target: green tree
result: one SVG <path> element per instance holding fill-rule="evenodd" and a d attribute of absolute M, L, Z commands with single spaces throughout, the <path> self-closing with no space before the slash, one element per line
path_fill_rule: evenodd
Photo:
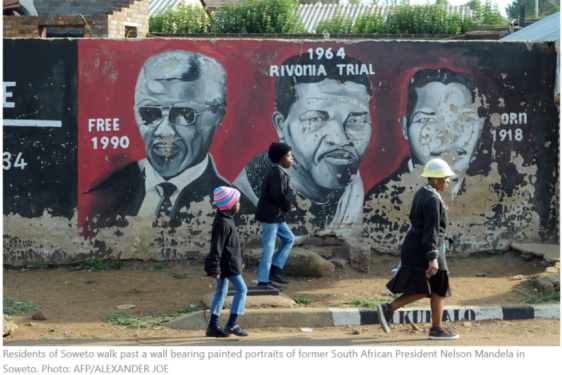
<path fill-rule="evenodd" d="M 508 5 L 505 9 L 508 17 L 514 19 L 519 18 L 520 8 L 521 4 L 526 6 L 526 15 L 531 16 L 535 14 L 535 0 L 514 0 L 512 4 Z M 560 11 L 560 0 L 539 0 L 539 16 L 547 16 L 555 13 Z"/>
<path fill-rule="evenodd" d="M 482 25 L 501 25 L 506 24 L 498 8 L 497 4 L 493 4 L 491 0 L 486 0 L 484 4 L 481 6 L 480 10 L 476 9 L 479 15 L 478 23 Z"/>
<path fill-rule="evenodd" d="M 479 0 L 472 0 L 464 4 L 464 6 L 468 6 L 471 10 L 479 10 L 481 7 L 481 1 Z"/>
<path fill-rule="evenodd" d="M 300 17 L 298 4 L 292 0 L 255 0 L 244 2 L 218 9 L 213 15 L 211 28 L 213 32 L 218 33 L 305 33 L 306 31 Z"/>
<path fill-rule="evenodd" d="M 316 33 L 322 33 L 326 31 L 331 34 L 352 34 L 354 29 L 353 28 L 353 20 L 351 16 L 339 13 L 336 13 L 333 18 L 322 20 L 317 24 L 316 29 Z"/>
<path fill-rule="evenodd" d="M 356 34 L 375 34 L 382 33 L 383 23 L 383 17 L 381 16 L 379 11 L 373 13 L 365 13 L 361 15 L 356 19 L 353 32 Z"/>
<path fill-rule="evenodd" d="M 149 32 L 173 33 L 177 33 L 181 34 L 186 33 L 208 33 L 211 29 L 211 22 L 206 12 L 203 8 L 181 3 L 175 8 L 170 9 L 164 13 L 151 17 L 149 21 Z"/>
<path fill-rule="evenodd" d="M 435 5 L 449 6 L 449 1 L 447 0 L 436 0 Z"/>

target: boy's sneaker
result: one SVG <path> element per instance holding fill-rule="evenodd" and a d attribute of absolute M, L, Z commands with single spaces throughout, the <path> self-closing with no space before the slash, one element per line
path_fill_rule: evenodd
<path fill-rule="evenodd" d="M 228 325 L 226 325 L 224 331 L 229 334 L 233 334 L 237 336 L 248 336 L 248 333 L 242 330 L 240 326 L 236 325 L 232 327 Z"/>
<path fill-rule="evenodd" d="M 380 325 L 387 334 L 390 333 L 390 329 L 389 325 L 393 323 L 393 313 L 394 313 L 390 305 L 391 304 L 385 303 L 387 304 L 379 304 L 377 307 L 378 314 L 379 320 Z"/>
<path fill-rule="evenodd" d="M 439 327 L 434 327 L 430 328 L 429 335 L 429 339 L 432 340 L 455 340 L 459 338 L 460 337 L 458 333 L 449 331 L 448 329 L 441 326 Z"/>
<path fill-rule="evenodd" d="M 207 328 L 206 335 L 208 337 L 225 338 L 230 336 L 230 333 L 225 332 L 222 328 L 218 327 L 215 329 Z"/>
<path fill-rule="evenodd" d="M 270 282 L 273 281 L 283 284 L 288 284 L 289 282 L 289 280 L 285 278 L 278 274 L 276 275 L 271 275 L 269 276 L 269 280 Z"/>

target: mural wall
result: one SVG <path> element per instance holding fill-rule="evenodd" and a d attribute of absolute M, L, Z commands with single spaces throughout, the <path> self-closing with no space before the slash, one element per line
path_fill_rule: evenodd
<path fill-rule="evenodd" d="M 77 41 L 62 40 L 44 41 L 25 39 L 4 39 L 3 82 L 3 202 L 4 264 L 22 264 L 37 258 L 46 258 L 53 262 L 62 262 L 67 258 L 66 254 L 73 251 L 74 243 L 79 240 L 77 225 L 78 180 L 77 169 L 77 148 L 78 134 L 77 119 L 78 83 L 77 79 L 78 45 Z"/>
<path fill-rule="evenodd" d="M 425 182 L 419 176 L 424 163 L 435 156 L 446 159 L 457 173 L 445 198 L 450 210 L 451 231 L 455 238 L 454 252 L 490 250 L 502 239 L 526 242 L 552 242 L 556 240 L 555 188 L 558 175 L 557 113 L 553 96 L 556 68 L 556 51 L 547 44 L 492 42 L 292 42 L 269 40 L 171 40 L 151 39 L 141 41 L 79 40 L 73 67 L 78 84 L 77 100 L 78 116 L 64 120 L 61 128 L 78 137 L 77 154 L 69 155 L 74 167 L 65 180 L 69 187 L 52 189 L 52 183 L 37 185 L 39 174 L 26 177 L 39 191 L 26 191 L 4 163 L 5 203 L 29 193 L 32 198 L 54 189 L 64 196 L 70 210 L 64 213 L 41 206 L 34 217 L 4 208 L 4 262 L 17 265 L 36 255 L 51 259 L 51 253 L 39 253 L 39 239 L 31 239 L 27 257 L 13 243 L 17 226 L 43 235 L 41 241 L 60 250 L 60 261 L 75 261 L 78 255 L 147 259 L 186 259 L 207 252 L 213 215 L 212 190 L 219 185 L 237 186 L 242 192 L 242 209 L 236 220 L 245 247 L 259 246 L 260 230 L 253 217 L 265 175 L 271 164 L 266 152 L 271 142 L 282 141 L 292 146 L 295 164 L 289 171 L 293 191 L 290 198 L 297 209 L 287 218 L 299 241 L 334 235 L 344 240 L 350 247 L 397 253 L 407 230 L 409 209 L 414 192 Z M 47 235 L 46 221 L 65 228 L 67 236 Z M 4 128 L 5 152 L 16 145 L 8 128 Z M 60 145 L 46 145 L 56 163 Z M 49 178 L 55 178 L 61 169 L 50 165 Z M 55 206 L 58 197 L 49 195 L 43 201 Z M 11 79 L 9 65 L 5 63 L 5 80 Z M 22 134 L 17 140 L 31 148 Z M 38 109 L 28 103 L 28 114 Z"/>

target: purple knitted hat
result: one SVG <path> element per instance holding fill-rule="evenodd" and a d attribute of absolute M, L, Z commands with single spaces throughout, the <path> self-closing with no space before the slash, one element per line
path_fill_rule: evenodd
<path fill-rule="evenodd" d="M 241 195 L 240 191 L 234 188 L 226 187 L 222 186 L 214 189 L 214 200 L 219 210 L 229 210 L 237 202 Z"/>

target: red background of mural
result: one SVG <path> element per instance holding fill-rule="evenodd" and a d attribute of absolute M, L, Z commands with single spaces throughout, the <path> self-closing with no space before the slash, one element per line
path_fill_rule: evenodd
<path fill-rule="evenodd" d="M 278 139 L 270 118 L 275 110 L 275 77 L 268 77 L 269 65 L 280 65 L 285 59 L 321 45 L 325 49 L 332 47 L 335 51 L 344 46 L 346 54 L 366 64 L 372 64 L 376 74 L 370 76 L 372 91 L 371 114 L 373 122 L 373 137 L 360 169 L 366 193 L 375 184 L 392 173 L 409 153 L 408 145 L 401 133 L 400 120 L 406 110 L 406 85 L 416 71 L 425 68 L 448 68 L 455 71 L 470 73 L 479 84 L 478 72 L 470 71 L 467 67 L 474 67 L 474 61 L 463 56 L 464 49 L 448 48 L 445 54 L 438 48 L 429 49 L 418 43 L 361 42 L 349 44 L 330 42 L 302 42 L 227 40 L 211 41 L 150 39 L 141 41 L 79 40 L 79 113 L 78 117 L 79 137 L 78 157 L 79 171 L 79 226 L 82 226 L 93 202 L 84 193 L 122 166 L 145 157 L 144 144 L 138 131 L 133 112 L 135 87 L 140 69 L 148 58 L 159 53 L 172 50 L 190 50 L 212 57 L 222 64 L 227 74 L 227 115 L 220 129 L 216 132 L 211 150 L 219 173 L 232 182 L 241 170 L 257 153 L 265 151 L 271 142 Z M 94 118 L 119 118 L 119 132 L 88 132 L 88 120 Z M 99 137 L 129 136 L 130 146 L 126 149 L 100 148 Z M 92 138 L 98 136 L 98 149 L 93 148 Z"/>

